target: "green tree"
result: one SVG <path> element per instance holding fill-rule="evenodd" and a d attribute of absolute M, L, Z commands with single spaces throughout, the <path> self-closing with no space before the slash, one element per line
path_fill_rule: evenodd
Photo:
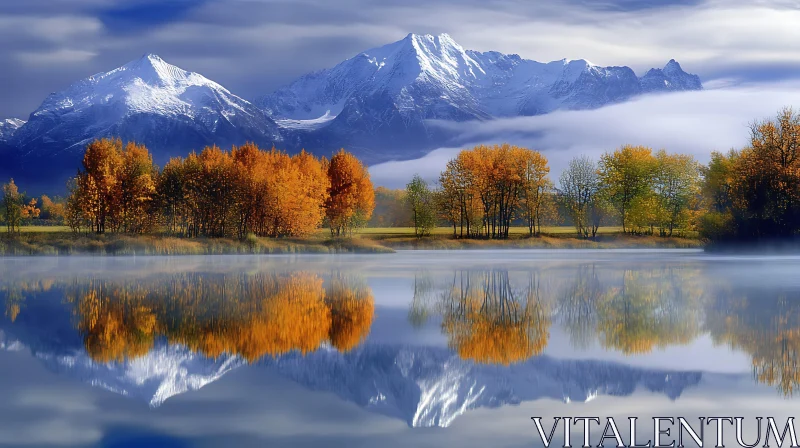
<path fill-rule="evenodd" d="M 406 201 L 411 212 L 415 230 L 415 235 L 419 238 L 430 234 L 436 225 L 436 220 L 434 198 L 433 192 L 429 188 L 427 182 L 416 173 L 411 181 L 406 186 Z"/>
<path fill-rule="evenodd" d="M 19 232 L 23 213 L 23 196 L 18 189 L 12 178 L 8 183 L 3 185 L 3 201 L 2 203 L 4 220 L 6 223 L 8 233 Z"/>
<path fill-rule="evenodd" d="M 655 193 L 658 199 L 660 216 L 659 223 L 661 236 L 672 236 L 675 228 L 687 224 L 689 205 L 699 192 L 700 178 L 700 166 L 691 155 L 669 154 L 663 150 L 656 152 L 656 168 L 653 182 Z"/>

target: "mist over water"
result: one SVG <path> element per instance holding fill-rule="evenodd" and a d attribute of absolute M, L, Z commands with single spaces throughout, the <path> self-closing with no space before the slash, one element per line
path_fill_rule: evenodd
<path fill-rule="evenodd" d="M 0 417 L 17 423 L 0 431 L 0 444 L 47 446 L 66 440 L 77 446 L 114 446 L 121 441 L 145 443 L 131 434 L 151 434 L 165 446 L 217 446 L 224 441 L 240 446 L 287 445 L 298 446 L 513 446 L 539 444 L 530 416 L 596 415 L 616 417 L 662 415 L 791 415 L 800 378 L 800 277 L 800 256 L 711 256 L 695 250 L 527 250 L 403 251 L 389 255 L 298 255 L 272 256 L 0 258 L 0 373 L 0 392 L 9 399 L 0 405 Z M 48 426 L 60 439 L 35 431 Z"/>

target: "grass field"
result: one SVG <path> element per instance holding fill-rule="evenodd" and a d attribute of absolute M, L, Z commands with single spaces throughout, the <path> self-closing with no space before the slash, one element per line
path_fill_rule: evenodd
<path fill-rule="evenodd" d="M 375 235 L 382 236 L 393 236 L 397 235 L 408 236 L 414 236 L 414 227 L 382 227 L 380 228 L 366 228 L 359 230 L 359 234 L 366 236 L 371 236 Z M 541 230 L 542 234 L 547 235 L 567 235 L 576 233 L 575 228 L 570 226 L 543 226 Z M 448 237 L 452 235 L 453 231 L 452 227 L 438 227 L 432 232 L 432 236 L 441 236 Z M 509 235 L 525 237 L 529 235 L 529 231 L 527 227 L 511 227 L 509 231 Z M 606 234 L 620 233 L 623 229 L 620 227 L 601 227 L 597 233 Z M 327 232 L 327 229 L 320 229 L 323 230 Z"/>
<path fill-rule="evenodd" d="M 39 233 L 62 232 L 69 232 L 72 230 L 67 226 L 21 226 L 21 233 Z"/>
<path fill-rule="evenodd" d="M 59 255 L 82 254 L 115 255 L 185 255 L 305 253 L 378 253 L 392 252 L 396 249 L 441 249 L 445 250 L 517 248 L 532 249 L 570 249 L 645 248 L 699 248 L 704 243 L 695 236 L 665 238 L 654 236 L 639 236 L 623 234 L 620 227 L 604 227 L 599 230 L 597 238 L 588 240 L 576 237 L 574 227 L 547 227 L 542 229 L 542 236 L 530 238 L 526 227 L 511 228 L 509 240 L 459 239 L 452 238 L 452 227 L 438 227 L 431 236 L 419 239 L 415 237 L 413 228 L 365 228 L 351 238 L 332 239 L 328 229 L 321 229 L 306 238 L 260 238 L 252 236 L 242 240 L 226 238 L 179 238 L 162 235 L 85 234 L 75 234 L 65 227 L 53 226 L 30 226 L 21 228 L 21 235 L 0 234 L 0 255 Z"/>
<path fill-rule="evenodd" d="M 370 237 L 397 236 L 414 236 L 414 227 L 388 227 L 370 228 L 359 229 L 358 235 Z M 70 228 L 66 226 L 23 226 L 20 231 L 24 233 L 70 232 Z M 567 226 L 543 226 L 541 230 L 542 234 L 547 235 L 575 235 L 575 227 Z M 432 236 L 439 236 L 448 237 L 452 235 L 452 227 L 438 227 L 432 232 Z M 622 232 L 622 227 L 616 226 L 611 226 L 607 227 L 599 227 L 598 234 L 613 234 Z M 525 237 L 530 233 L 527 227 L 511 227 L 509 233 L 514 236 L 520 236 Z M 315 237 L 326 238 L 330 237 L 330 230 L 322 228 L 316 232 Z M 696 235 L 690 234 L 689 237 L 696 237 Z"/>

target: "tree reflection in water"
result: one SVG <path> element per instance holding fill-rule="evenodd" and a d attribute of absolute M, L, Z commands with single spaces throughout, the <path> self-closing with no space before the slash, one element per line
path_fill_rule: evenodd
<path fill-rule="evenodd" d="M 597 302 L 597 333 L 601 343 L 604 347 L 618 350 L 625 354 L 638 354 L 651 352 L 655 348 L 664 348 L 675 345 L 685 345 L 694 341 L 700 332 L 701 324 L 702 289 L 695 287 L 697 272 L 680 268 L 639 271 L 627 270 L 623 272 L 621 285 L 608 288 Z"/>
<path fill-rule="evenodd" d="M 456 271 L 440 277 L 428 271 L 416 274 L 409 319 L 414 327 L 424 326 L 432 317 L 441 318 L 441 328 L 452 350 L 464 359 L 486 364 L 509 364 L 523 361 L 542 353 L 548 344 L 551 323 L 564 329 L 574 347 L 587 348 L 596 345 L 631 356 L 691 343 L 702 335 L 709 335 L 714 343 L 747 353 L 752 362 L 754 379 L 791 397 L 800 388 L 800 288 L 789 283 L 738 286 L 725 270 L 712 276 L 696 265 L 645 265 L 623 268 L 598 264 L 578 264 L 529 270 Z M 185 346 L 210 358 L 232 353 L 250 361 L 294 351 L 307 353 L 327 344 L 343 352 L 356 348 L 367 339 L 375 312 L 374 295 L 363 279 L 337 271 L 325 277 L 309 272 L 261 273 L 225 274 L 193 273 L 154 275 L 134 280 L 41 278 L 36 280 L 0 279 L 1 320 L 12 328 L 21 320 L 35 330 L 55 318 L 53 310 L 32 299 L 64 296 L 85 349 L 96 362 L 126 361 L 146 354 L 159 339 Z M 50 334 L 44 340 L 61 340 L 62 335 Z"/>
<path fill-rule="evenodd" d="M 484 272 L 459 271 L 454 274 L 451 288 L 442 295 L 440 304 L 443 319 L 442 327 L 448 338 L 448 343 L 462 358 L 484 363 L 508 364 L 525 360 L 542 352 L 548 341 L 550 318 L 545 305 L 539 296 L 538 279 L 531 277 L 526 288 L 514 289 L 509 279 L 509 272 L 493 270 Z"/>
<path fill-rule="evenodd" d="M 800 291 L 794 289 L 780 289 L 767 292 L 762 289 L 738 289 L 735 293 L 732 287 L 723 284 L 718 287 L 717 293 L 710 302 L 706 325 L 715 343 L 728 345 L 731 349 L 747 352 L 751 357 L 754 377 L 758 382 L 774 386 L 786 396 L 794 396 L 800 384 Z"/>
<path fill-rule="evenodd" d="M 371 292 L 364 282 L 338 274 L 333 275 L 326 289 L 322 278 L 315 274 L 299 272 L 290 274 L 221 275 L 215 276 L 192 274 L 178 275 L 152 282 L 120 283 L 92 281 L 69 288 L 67 297 L 74 306 L 78 328 L 84 336 L 84 345 L 91 357 L 98 362 L 123 361 L 144 355 L 151 349 L 156 338 L 163 337 L 171 343 L 184 344 L 192 350 L 214 358 L 226 353 L 239 355 L 251 362 L 266 356 L 275 356 L 295 350 L 308 354 L 328 342 L 341 351 L 351 350 L 364 340 L 369 332 L 374 312 L 374 300 Z"/>

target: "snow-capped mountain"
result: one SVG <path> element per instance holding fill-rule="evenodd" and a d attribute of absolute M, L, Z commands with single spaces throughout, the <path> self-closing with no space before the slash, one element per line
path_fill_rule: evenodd
<path fill-rule="evenodd" d="M 676 91 L 697 90 L 702 90 L 702 84 L 700 78 L 696 75 L 687 74 L 682 69 L 679 63 L 672 58 L 663 69 L 650 69 L 641 79 L 642 92 Z"/>
<path fill-rule="evenodd" d="M 68 174 L 74 174 L 86 143 L 96 138 L 114 136 L 143 143 L 150 148 L 158 162 L 163 163 L 171 156 L 185 154 L 212 144 L 226 146 L 253 141 L 268 147 L 280 140 L 279 128 L 267 114 L 247 101 L 231 93 L 220 85 L 198 74 L 180 69 L 151 54 L 109 72 L 97 74 L 74 84 L 64 91 L 51 94 L 10 139 L 9 144 L 15 148 L 20 170 L 39 169 L 67 163 Z"/>
<path fill-rule="evenodd" d="M 23 125 L 20 119 L 0 123 L 0 177 L 12 176 L 34 189 L 62 188 L 67 178 L 75 174 L 86 143 L 96 138 L 113 136 L 146 144 L 154 154 L 157 163 L 164 164 L 170 156 L 182 156 L 212 143 L 224 147 L 251 141 L 267 147 L 274 145 L 292 152 L 304 149 L 326 157 L 339 148 L 347 148 L 369 164 L 420 157 L 436 147 L 465 145 L 447 126 L 438 126 L 436 122 L 477 120 L 545 114 L 560 109 L 589 109 L 624 101 L 640 94 L 703 89 L 699 77 L 685 73 L 673 59 L 662 69 L 652 69 L 639 79 L 629 67 L 601 67 L 584 60 L 565 60 L 543 63 L 501 53 L 466 50 L 445 33 L 438 36 L 410 34 L 402 40 L 364 52 L 329 69 L 313 72 L 251 103 L 201 75 L 171 65 L 154 55 L 148 55 L 109 72 L 97 74 L 78 82 L 61 92 L 51 94 Z"/>
<path fill-rule="evenodd" d="M 13 118 L 11 119 L 0 120 L 0 141 L 5 141 L 11 138 L 16 131 L 23 125 L 25 124 L 25 121 L 20 119 Z"/>
<path fill-rule="evenodd" d="M 427 125 L 428 120 L 460 121 L 545 114 L 558 109 L 591 109 L 626 100 L 643 93 L 702 89 L 699 77 L 684 72 L 674 59 L 663 69 L 651 69 L 640 79 L 629 67 L 601 67 L 584 60 L 565 60 L 543 63 L 497 52 L 481 52 L 466 50 L 445 33 L 438 36 L 410 34 L 401 41 L 366 51 L 331 68 L 306 75 L 290 84 L 256 100 L 257 104 L 291 129 L 313 128 L 311 140 L 324 145 L 327 140 L 339 144 L 343 140 L 356 147 L 369 147 L 381 142 L 380 148 L 393 145 L 404 148 L 441 144 L 443 136 Z M 415 154 L 376 154 L 384 160 L 390 156 L 401 158 Z M 408 137 L 413 137 L 417 140 L 409 144 Z"/>

